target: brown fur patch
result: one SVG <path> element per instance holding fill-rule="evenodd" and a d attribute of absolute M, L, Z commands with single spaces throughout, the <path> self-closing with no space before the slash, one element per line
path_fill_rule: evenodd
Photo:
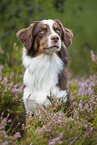
<path fill-rule="evenodd" d="M 54 29 L 57 29 L 58 27 L 55 23 L 54 25 Z"/>
<path fill-rule="evenodd" d="M 44 36 L 42 40 L 40 40 L 39 47 L 39 51 L 43 51 L 43 48 L 46 47 L 46 42 L 47 44 L 46 40 L 46 36 L 45 38 Z"/>
<path fill-rule="evenodd" d="M 35 38 L 34 45 L 34 51 L 37 52 L 38 51 L 37 48 L 38 50 L 37 40 Z"/>
<path fill-rule="evenodd" d="M 57 23 L 61 26 L 63 33 L 62 39 L 64 42 L 67 48 L 68 47 L 72 44 L 72 42 L 73 34 L 71 30 L 63 27 L 62 22 L 61 24 L 60 20 L 56 20 Z"/>
<path fill-rule="evenodd" d="M 58 85 L 61 90 L 66 90 L 67 89 L 67 85 L 68 77 L 66 69 L 64 69 L 59 75 L 59 80 L 57 85 Z"/>
<path fill-rule="evenodd" d="M 47 26 L 45 25 L 42 26 L 43 29 L 47 29 Z"/>
<path fill-rule="evenodd" d="M 35 22 L 31 24 L 28 28 L 23 29 L 17 32 L 17 36 L 18 38 L 22 43 L 26 49 L 30 49 L 32 45 L 33 39 L 32 32 L 35 26 L 35 25 L 39 23 L 39 21 L 35 21 Z"/>

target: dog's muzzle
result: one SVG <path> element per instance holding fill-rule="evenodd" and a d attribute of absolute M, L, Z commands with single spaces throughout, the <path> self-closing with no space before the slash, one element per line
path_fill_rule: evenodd
<path fill-rule="evenodd" d="M 44 52 L 49 53 L 49 54 L 54 53 L 60 50 L 61 48 L 61 41 L 59 36 L 57 35 L 51 35 L 48 39 L 48 47 L 44 48 Z"/>

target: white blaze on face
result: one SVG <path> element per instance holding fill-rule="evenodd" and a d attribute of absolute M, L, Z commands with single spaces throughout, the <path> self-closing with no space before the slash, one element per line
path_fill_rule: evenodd
<path fill-rule="evenodd" d="M 42 23 L 48 25 L 50 30 L 50 34 L 51 33 L 48 37 L 48 47 L 52 47 L 53 46 L 53 42 L 51 38 L 53 36 L 57 36 L 59 39 L 57 43 L 58 48 L 59 46 L 58 50 L 62 49 L 61 48 L 61 40 L 60 36 L 56 33 L 54 29 L 54 24 L 57 23 L 53 20 L 42 20 Z"/>

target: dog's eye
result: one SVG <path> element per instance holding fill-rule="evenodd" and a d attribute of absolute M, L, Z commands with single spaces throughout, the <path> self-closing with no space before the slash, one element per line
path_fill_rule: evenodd
<path fill-rule="evenodd" d="M 56 28 L 55 30 L 58 34 L 60 31 L 60 29 Z"/>
<path fill-rule="evenodd" d="M 46 30 L 44 29 L 42 29 L 39 31 L 41 34 L 46 32 Z"/>

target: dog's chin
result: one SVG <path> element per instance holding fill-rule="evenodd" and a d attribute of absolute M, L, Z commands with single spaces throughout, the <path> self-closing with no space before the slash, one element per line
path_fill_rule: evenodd
<path fill-rule="evenodd" d="M 56 45 L 49 47 L 43 49 L 44 53 L 51 54 L 55 53 L 56 52 L 60 51 L 60 47 Z"/>

